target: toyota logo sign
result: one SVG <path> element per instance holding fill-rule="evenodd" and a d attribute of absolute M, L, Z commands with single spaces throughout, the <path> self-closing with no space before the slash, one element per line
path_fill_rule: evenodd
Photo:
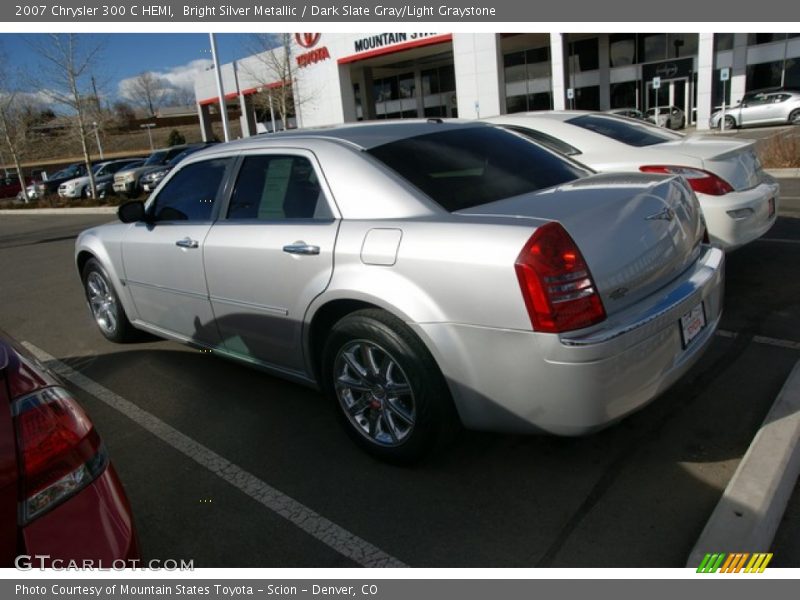
<path fill-rule="evenodd" d="M 321 36 L 321 33 L 295 33 L 295 39 L 297 44 L 305 48 L 311 48 L 317 44 Z"/>

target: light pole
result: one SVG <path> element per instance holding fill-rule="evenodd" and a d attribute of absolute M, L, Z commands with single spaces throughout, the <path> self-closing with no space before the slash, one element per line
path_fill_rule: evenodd
<path fill-rule="evenodd" d="M 93 123 L 99 155 L 100 160 L 104 160 L 104 156 L 97 122 L 93 122 Z"/>
<path fill-rule="evenodd" d="M 209 33 L 213 62 L 216 73 L 216 78 L 219 101 L 225 142 L 230 141 L 229 122 L 228 124 L 227 109 L 223 88 L 223 84 L 221 70 L 218 60 L 216 42 L 214 33 Z"/>
<path fill-rule="evenodd" d="M 146 123 L 148 124 L 144 124 L 140 125 L 140 128 L 143 128 L 147 130 L 149 141 L 149 142 L 151 153 L 154 149 L 153 142 L 152 138 L 151 129 L 155 127 L 157 125 L 154 123 Z"/>

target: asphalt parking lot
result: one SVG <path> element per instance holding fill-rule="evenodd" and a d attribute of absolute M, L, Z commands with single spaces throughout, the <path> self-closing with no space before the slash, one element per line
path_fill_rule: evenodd
<path fill-rule="evenodd" d="M 174 343 L 152 339 L 124 347 L 108 343 L 93 326 L 72 261 L 74 237 L 85 227 L 110 220 L 109 215 L 0 215 L 0 327 L 44 356 L 52 356 L 90 383 L 74 388 L 104 438 L 132 502 L 145 558 L 193 559 L 196 567 L 297 567 L 403 565 L 418 567 L 508 567 L 565 566 L 681 567 L 750 441 L 800 355 L 800 210 L 790 201 L 775 227 L 762 239 L 727 257 L 726 307 L 720 331 L 706 355 L 684 379 L 649 407 L 599 434 L 579 439 L 509 436 L 464 432 L 449 449 L 410 469 L 379 464 L 359 451 L 339 429 L 332 406 L 318 393 Z M 797 492 L 777 540 L 775 565 L 800 566 L 796 543 L 800 510 Z"/>

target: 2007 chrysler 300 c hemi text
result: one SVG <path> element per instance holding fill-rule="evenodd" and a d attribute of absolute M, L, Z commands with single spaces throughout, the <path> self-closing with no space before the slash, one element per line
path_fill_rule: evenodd
<path fill-rule="evenodd" d="M 200 346 L 326 391 L 337 404 L 346 431 L 367 451 L 389 461 L 409 461 L 424 455 L 456 421 L 474 429 L 578 435 L 601 428 L 650 402 L 686 372 L 708 345 L 721 317 L 724 253 L 704 243 L 705 227 L 696 196 L 682 177 L 635 173 L 599 175 L 521 135 L 479 123 L 412 121 L 289 132 L 220 145 L 195 153 L 173 169 L 145 204 L 132 202 L 119 208 L 121 222 L 88 229 L 76 241 L 76 262 L 94 319 L 105 337 L 121 343 L 141 330 Z"/>

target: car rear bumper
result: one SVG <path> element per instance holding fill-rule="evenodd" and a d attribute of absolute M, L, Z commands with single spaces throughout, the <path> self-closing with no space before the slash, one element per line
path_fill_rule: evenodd
<path fill-rule="evenodd" d="M 528 331 L 496 329 L 449 323 L 412 325 L 432 351 L 448 383 L 461 419 L 467 428 L 508 432 L 544 432 L 562 435 L 581 435 L 604 427 L 647 404 L 677 381 L 699 358 L 712 340 L 722 312 L 724 280 L 724 253 L 718 249 L 704 246 L 702 255 L 690 269 L 669 285 L 635 305 L 613 315 L 598 327 L 559 336 Z M 705 312 L 706 326 L 685 348 L 679 319 L 700 304 Z"/>
<path fill-rule="evenodd" d="M 22 530 L 25 553 L 29 555 L 50 555 L 45 567 L 54 560 L 67 561 L 73 560 L 92 561 L 94 568 L 118 568 L 126 561 L 140 558 L 140 550 L 129 503 L 113 466 L 109 465 L 105 471 L 89 486 L 51 511 L 36 519 Z"/>
<path fill-rule="evenodd" d="M 720 196 L 698 194 L 712 244 L 727 251 L 733 250 L 759 238 L 771 228 L 777 217 L 779 198 L 779 184 L 770 181 L 761 184 L 751 189 L 734 192 Z M 774 199 L 774 209 L 770 215 L 769 199 Z"/>

